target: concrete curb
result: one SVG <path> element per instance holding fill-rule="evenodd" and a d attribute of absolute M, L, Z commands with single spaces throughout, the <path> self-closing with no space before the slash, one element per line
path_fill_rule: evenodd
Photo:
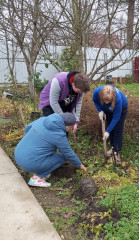
<path fill-rule="evenodd" d="M 0 147 L 0 207 L 0 239 L 3 240 L 58 240 L 62 240 L 58 234 L 41 207 L 32 193 L 30 189 L 12 162 L 7 156 L 4 151 Z"/>

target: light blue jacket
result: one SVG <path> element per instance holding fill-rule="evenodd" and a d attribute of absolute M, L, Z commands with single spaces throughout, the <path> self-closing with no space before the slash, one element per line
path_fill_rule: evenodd
<path fill-rule="evenodd" d="M 25 131 L 26 135 L 22 138 L 16 147 L 15 152 L 15 159 L 19 166 L 25 170 L 31 172 L 34 168 L 34 172 L 41 163 L 46 160 L 46 158 L 55 153 L 57 149 L 58 149 L 60 153 L 62 153 L 65 159 L 65 160 L 69 160 L 74 166 L 78 167 L 81 165 L 81 161 L 73 151 L 71 148 L 66 135 L 66 128 L 64 122 L 62 118 L 59 114 L 53 113 L 55 114 L 50 115 L 47 117 L 42 117 L 27 125 L 25 129 Z"/>

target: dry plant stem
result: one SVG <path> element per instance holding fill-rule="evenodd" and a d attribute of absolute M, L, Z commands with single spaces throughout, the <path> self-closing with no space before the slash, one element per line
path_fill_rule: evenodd
<path fill-rule="evenodd" d="M 79 150 L 78 146 L 77 141 L 76 133 L 74 133 L 73 132 L 74 138 L 75 143 L 78 156 L 80 158 Z"/>
<path fill-rule="evenodd" d="M 25 119 L 24 118 L 21 105 L 19 107 L 19 111 L 23 124 L 25 128 L 26 126 Z"/>

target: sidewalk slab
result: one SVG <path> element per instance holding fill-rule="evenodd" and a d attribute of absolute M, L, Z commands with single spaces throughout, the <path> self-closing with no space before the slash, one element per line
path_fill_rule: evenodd
<path fill-rule="evenodd" d="M 62 240 L 58 234 L 41 207 L 34 196 L 29 187 L 24 180 L 12 162 L 6 155 L 0 147 L 0 167 L 1 165 L 0 172 L 0 239 L 3 240 Z"/>
<path fill-rule="evenodd" d="M 18 173 L 18 170 L 12 162 L 11 160 L 6 154 L 3 150 L 4 149 L 0 148 L 0 175 L 3 174 L 14 173 Z"/>

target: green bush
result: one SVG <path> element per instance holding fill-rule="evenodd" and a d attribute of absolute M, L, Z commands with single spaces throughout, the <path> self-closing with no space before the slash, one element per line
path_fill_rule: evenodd
<path fill-rule="evenodd" d="M 130 84 L 128 83 L 133 83 L 134 81 L 134 76 L 132 75 L 128 75 L 128 73 L 125 77 L 125 83 Z"/>
<path fill-rule="evenodd" d="M 41 72 L 38 72 L 34 73 L 34 85 L 36 92 L 40 93 L 45 86 L 48 82 L 48 80 L 46 80 L 42 81 L 40 78 Z"/>
<path fill-rule="evenodd" d="M 68 72 L 74 70 L 78 70 L 79 68 L 79 60 L 77 55 L 76 54 L 77 48 L 75 44 L 73 44 L 75 43 L 71 44 L 70 48 L 64 48 L 60 57 L 61 67 L 62 71 L 66 71 Z"/>

